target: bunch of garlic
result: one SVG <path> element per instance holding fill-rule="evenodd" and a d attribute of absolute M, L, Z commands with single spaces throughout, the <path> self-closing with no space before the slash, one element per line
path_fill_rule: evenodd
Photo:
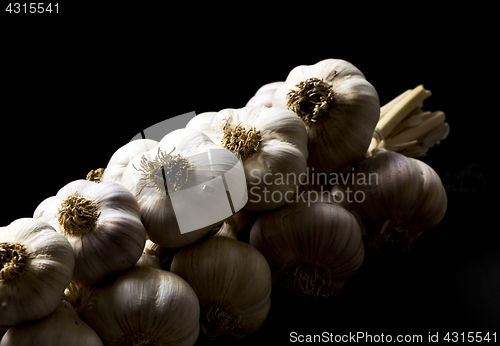
<path fill-rule="evenodd" d="M 410 252 L 420 234 L 439 225 L 446 212 L 447 195 L 439 176 L 428 164 L 416 159 L 449 134 L 444 112 L 423 112 L 421 103 L 431 94 L 421 86 L 407 91 L 381 108 L 376 90 L 356 67 L 345 60 L 327 59 L 310 66 L 296 66 L 284 81 L 264 84 L 243 108 L 230 108 L 198 114 L 183 128 L 165 134 L 161 140 L 136 139 L 116 150 L 106 167 L 91 171 L 85 180 L 71 181 L 38 205 L 31 218 L 19 219 L 0 229 L 0 346 L 28 344 L 59 345 L 194 345 L 199 337 L 240 339 L 262 327 L 271 310 L 271 290 L 284 288 L 302 303 L 338 296 L 351 276 L 357 272 L 368 253 L 383 256 Z M 249 231 L 249 239 L 243 242 L 236 235 L 242 229 Z"/>

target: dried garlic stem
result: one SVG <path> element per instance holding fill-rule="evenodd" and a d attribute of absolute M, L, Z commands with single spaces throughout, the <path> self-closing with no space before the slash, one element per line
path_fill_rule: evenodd
<path fill-rule="evenodd" d="M 234 314 L 228 304 L 220 302 L 202 302 L 201 305 L 201 309 L 200 322 L 203 333 L 209 338 L 213 339 L 223 333 L 225 330 L 234 328 L 233 318 Z"/>
<path fill-rule="evenodd" d="M 386 220 L 378 233 L 369 237 L 365 245 L 367 252 L 371 253 L 381 258 L 389 258 L 392 253 L 407 254 L 412 250 L 414 246 L 413 239 L 409 230 L 409 229 L 401 225 L 393 224 L 392 225 L 391 220 Z"/>
<path fill-rule="evenodd" d="M 330 84 L 327 83 L 320 79 L 312 77 L 296 85 L 297 90 L 291 90 L 287 95 L 287 100 L 286 107 L 299 116 L 306 125 L 315 122 L 325 115 L 335 100 L 333 90 Z"/>
<path fill-rule="evenodd" d="M 424 89 L 423 85 L 419 85 L 419 86 L 412 90 L 391 108 L 384 116 L 377 125 L 376 130 L 383 140 L 385 139 L 399 122 L 405 118 L 409 113 L 423 102 L 427 98 L 431 95 L 430 91 Z"/>
<path fill-rule="evenodd" d="M 76 191 L 73 195 L 66 198 L 61 205 L 58 211 L 58 223 L 62 226 L 64 235 L 67 236 L 71 236 L 80 237 L 90 232 L 95 224 L 99 216 L 98 209 L 94 202 L 83 197 L 78 197 Z"/>
<path fill-rule="evenodd" d="M 99 168 L 95 170 L 91 170 L 88 174 L 87 173 L 86 180 L 98 183 L 102 182 L 102 180 L 105 168 Z"/>
<path fill-rule="evenodd" d="M 420 85 L 414 89 L 406 91 L 382 107 L 381 108 L 381 116 L 376 128 L 371 144 L 368 150 L 368 156 L 376 148 L 397 152 L 409 157 L 418 157 L 426 155 L 429 148 L 437 144 L 449 134 L 449 126 L 445 121 L 445 115 L 442 111 L 430 112 L 425 112 L 420 109 L 421 103 L 432 94 Z"/>
<path fill-rule="evenodd" d="M 22 275 L 24 271 L 28 256 L 26 249 L 22 244 L 16 243 L 5 242 L 0 244 L 0 282 L 16 278 Z"/>
<path fill-rule="evenodd" d="M 338 293 L 338 289 L 336 289 L 332 283 L 331 275 L 327 269 L 316 263 L 289 263 L 284 265 L 281 269 L 274 274 L 274 282 L 281 284 L 284 288 L 295 290 L 293 291 L 301 293 L 306 297 L 322 297 L 326 298 Z"/>
<path fill-rule="evenodd" d="M 142 156 L 140 166 L 139 168 L 133 167 L 142 173 L 141 181 L 145 183 L 142 188 L 154 188 L 159 191 L 172 191 L 176 191 L 186 184 L 188 180 L 190 170 L 192 170 L 192 166 L 188 159 L 185 158 L 179 154 L 171 155 L 175 148 L 171 152 L 167 154 L 159 149 L 157 155 L 153 160 L 149 160 L 145 155 Z"/>
<path fill-rule="evenodd" d="M 138 333 L 133 335 L 128 335 L 122 338 L 120 341 L 119 345 L 122 346 L 158 346 L 161 344 L 160 343 L 150 338 L 147 334 L 142 333 Z"/>
<path fill-rule="evenodd" d="M 226 119 L 223 128 L 224 133 L 221 142 L 222 146 L 227 149 L 240 155 L 243 160 L 247 159 L 257 151 L 262 140 L 262 138 L 259 130 L 255 129 L 254 127 L 248 128 L 242 126 L 241 123 L 233 127 L 229 122 L 230 119 Z"/>

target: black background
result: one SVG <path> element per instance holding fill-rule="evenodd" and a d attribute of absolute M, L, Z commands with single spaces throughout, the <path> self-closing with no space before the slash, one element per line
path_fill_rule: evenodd
<path fill-rule="evenodd" d="M 375 334 L 420 334 L 454 332 L 497 332 L 500 339 L 500 250 L 497 221 L 498 207 L 495 176 L 492 168 L 497 157 L 498 78 L 497 39 L 489 13 L 493 9 L 444 9 L 438 12 L 421 4 L 402 9 L 357 7 L 353 9 L 311 4 L 303 9 L 295 7 L 271 14 L 269 8 L 256 4 L 220 17 L 213 16 L 211 11 L 223 10 L 214 4 L 189 9 L 155 8 L 149 7 L 107 8 L 68 4 L 58 17 L 2 16 L 4 27 L 0 70 L 2 130 L 0 141 L 3 163 L 0 175 L 4 197 L 0 225 L 6 225 L 19 217 L 30 217 L 38 204 L 70 181 L 85 177 L 89 170 L 105 166 L 116 149 L 125 144 L 139 131 L 166 118 L 192 111 L 197 113 L 243 107 L 261 85 L 285 79 L 292 67 L 313 64 L 325 58 L 341 58 L 356 65 L 377 90 L 382 105 L 406 90 L 422 84 L 434 94 L 425 101 L 424 109 L 445 111 L 451 130 L 449 137 L 422 159 L 436 170 L 447 188 L 449 200 L 447 215 L 439 226 L 424 233 L 412 254 L 405 259 L 390 263 L 382 262 L 368 256 L 360 270 L 350 278 L 341 294 L 327 303 L 305 308 L 297 306 L 279 294 L 273 294 L 271 313 L 261 329 L 241 342 L 246 345 L 264 341 L 286 344 L 292 331 L 301 334 L 364 332 Z"/>

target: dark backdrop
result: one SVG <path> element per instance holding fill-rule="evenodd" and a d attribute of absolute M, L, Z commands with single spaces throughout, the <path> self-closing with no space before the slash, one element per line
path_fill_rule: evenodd
<path fill-rule="evenodd" d="M 347 283 L 341 295 L 325 304 L 306 308 L 298 307 L 280 296 L 274 297 L 271 312 L 264 326 L 241 344 L 254 344 L 261 341 L 288 342 L 291 331 L 301 334 L 364 332 L 378 335 L 416 333 L 424 336 L 439 331 L 442 338 L 445 332 L 500 332 L 500 247 L 498 240 L 496 183 L 492 169 L 497 153 L 495 128 L 498 109 L 496 54 L 487 10 L 421 11 L 417 16 L 409 17 L 410 9 L 386 18 L 360 9 L 329 16 L 320 9 L 305 13 L 271 15 L 264 7 L 248 20 L 239 13 L 221 19 L 205 15 L 203 20 L 189 16 L 181 23 L 172 11 L 158 14 L 142 8 L 137 14 L 131 8 L 115 13 L 111 9 L 80 14 L 73 8 L 56 20 L 23 18 L 12 22 L 2 36 L 1 75 L 2 135 L 0 141 L 3 163 L 0 175 L 5 199 L 0 217 L 0 225 L 6 225 L 18 218 L 31 216 L 38 203 L 72 180 L 84 178 L 89 170 L 105 166 L 116 149 L 125 144 L 140 130 L 167 118 L 191 111 L 200 112 L 242 107 L 262 84 L 285 79 L 292 67 L 304 64 L 313 64 L 325 58 L 342 58 L 356 65 L 377 90 L 382 105 L 405 90 L 422 84 L 434 94 L 425 102 L 425 109 L 445 111 L 451 130 L 449 137 L 422 159 L 437 171 L 447 188 L 450 205 L 444 220 L 437 228 L 425 232 L 408 258 L 394 263 L 384 263 L 368 257 L 362 267 Z"/>

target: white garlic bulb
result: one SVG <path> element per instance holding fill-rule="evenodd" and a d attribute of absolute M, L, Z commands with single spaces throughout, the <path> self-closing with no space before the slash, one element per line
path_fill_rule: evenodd
<path fill-rule="evenodd" d="M 270 210 L 285 204 L 291 197 L 297 193 L 300 182 L 300 177 L 306 173 L 307 167 L 307 140 L 305 126 L 293 112 L 279 108 L 253 107 L 245 107 L 240 109 L 225 109 L 214 115 L 206 131 L 211 140 L 218 145 L 234 152 L 241 156 L 245 173 L 249 197 L 245 208 L 252 210 Z"/>
<path fill-rule="evenodd" d="M 73 251 L 67 239 L 56 231 L 49 224 L 36 219 L 24 218 L 13 221 L 10 225 L 0 228 L 0 325 L 13 325 L 23 321 L 39 319 L 48 315 L 56 309 L 66 286 L 71 282 L 75 261 Z"/>
<path fill-rule="evenodd" d="M 139 139 L 130 142 L 121 147 L 113 154 L 108 163 L 103 175 L 102 182 L 109 181 L 121 182 L 122 175 L 130 161 L 138 155 L 143 154 L 157 146 L 158 142 L 154 140 L 148 139 Z"/>
<path fill-rule="evenodd" d="M 116 182 L 103 182 L 98 184 L 84 180 L 77 180 L 69 183 L 59 190 L 57 194 L 49 199 L 42 202 L 33 214 L 52 226 L 60 233 L 66 236 L 73 248 L 76 260 L 75 264 L 74 279 L 81 282 L 89 284 L 97 283 L 104 279 L 107 275 L 125 270 L 133 266 L 142 254 L 146 239 L 146 233 L 141 221 L 138 203 L 130 191 L 122 185 Z"/>
<path fill-rule="evenodd" d="M 43 319 L 32 322 L 25 322 L 10 328 L 3 337 L 0 342 L 0 346 L 40 345 L 49 346 L 99 346 L 103 344 L 96 332 L 80 319 L 75 310 L 68 302 L 63 300 L 55 311 Z"/>
<path fill-rule="evenodd" d="M 272 103 L 274 94 L 276 90 L 285 83 L 281 81 L 276 82 L 268 83 L 258 89 L 253 97 L 247 102 L 246 106 L 259 106 L 272 107 Z"/>
<path fill-rule="evenodd" d="M 196 294 L 186 281 L 177 275 L 160 269 L 143 266 L 137 266 L 120 275 L 114 282 L 98 289 L 93 293 L 83 313 L 83 318 L 97 333 L 106 345 L 172 345 L 187 346 L 194 345 L 199 336 L 199 326 L 200 308 Z"/>
<path fill-rule="evenodd" d="M 198 297 L 201 307 L 201 326 L 204 333 L 211 339 L 221 335 L 231 339 L 239 339 L 257 330 L 264 322 L 270 309 L 271 279 L 271 274 L 269 266 L 262 254 L 250 245 L 230 238 L 215 236 L 179 250 L 175 256 L 171 266 L 171 271 L 181 276 L 192 286 Z"/>
<path fill-rule="evenodd" d="M 206 134 L 210 123 L 213 117 L 218 112 L 205 112 L 199 114 L 195 116 L 187 123 L 186 128 L 191 129 L 195 129 L 201 131 Z"/>
<path fill-rule="evenodd" d="M 201 131 L 193 129 L 180 129 L 167 134 L 156 147 L 144 154 L 139 155 L 130 161 L 122 177 L 122 184 L 132 192 L 139 204 L 143 223 L 149 238 L 156 244 L 171 248 L 186 246 L 200 239 L 216 225 L 243 207 L 246 194 L 245 175 L 237 157 L 230 152 L 216 145 Z"/>
<path fill-rule="evenodd" d="M 366 152 L 370 144 L 375 127 L 379 119 L 380 107 L 377 91 L 365 78 L 361 71 L 347 61 L 336 59 L 327 59 L 310 66 L 297 66 L 289 74 L 284 84 L 275 91 L 273 98 L 273 107 L 279 107 L 291 110 L 297 114 L 303 121 L 307 128 L 309 156 L 308 163 L 309 168 L 317 173 L 332 173 L 361 158 Z"/>

